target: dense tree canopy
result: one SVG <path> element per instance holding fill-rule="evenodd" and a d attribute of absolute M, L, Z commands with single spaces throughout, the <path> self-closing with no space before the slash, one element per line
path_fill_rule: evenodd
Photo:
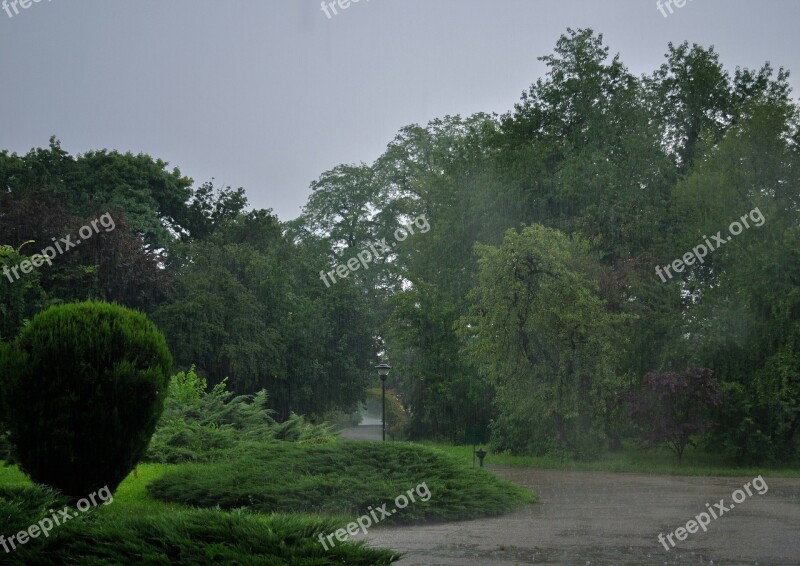
<path fill-rule="evenodd" d="M 10 340 L 29 317 L 50 303 L 89 298 L 113 300 L 148 312 L 166 336 L 180 370 L 195 366 L 212 386 L 228 376 L 230 389 L 240 395 L 267 389 L 271 406 L 283 420 L 292 412 L 320 415 L 329 410 L 353 410 L 376 382 L 371 366 L 383 355 L 394 365 L 388 382 L 408 410 L 410 437 L 462 439 L 466 428 L 489 426 L 495 447 L 530 453 L 556 452 L 588 457 L 604 446 L 614 447 L 633 434 L 618 401 L 650 372 L 675 372 L 694 365 L 713 371 L 724 400 L 710 409 L 717 426 L 706 439 L 709 448 L 741 461 L 787 460 L 798 456 L 800 421 L 800 190 L 800 119 L 783 69 L 725 69 L 713 47 L 669 43 L 663 66 L 641 77 L 634 76 L 594 31 L 569 29 L 557 42 L 553 53 L 541 58 L 548 71 L 524 92 L 519 103 L 503 115 L 447 116 L 402 128 L 375 163 L 342 164 L 319 174 L 302 216 L 283 224 L 268 210 L 251 210 L 243 190 L 194 183 L 156 158 L 103 150 L 72 157 L 56 141 L 22 156 L 0 152 L 0 263 L 11 267 L 106 211 L 114 216 L 118 227 L 15 282 L 0 279 L 0 338 Z M 330 285 L 320 278 L 382 241 L 388 252 Z M 424 214 L 431 230 L 397 238 L 398 228 Z M 719 232 L 724 241 L 695 262 L 685 256 Z M 657 269 L 686 261 L 662 279 Z M 736 235 L 730 227 L 746 218 L 750 224 Z"/>

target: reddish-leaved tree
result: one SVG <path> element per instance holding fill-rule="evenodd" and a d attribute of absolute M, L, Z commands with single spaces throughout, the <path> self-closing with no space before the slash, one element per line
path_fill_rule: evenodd
<path fill-rule="evenodd" d="M 644 378 L 640 390 L 627 395 L 627 399 L 630 404 L 629 416 L 637 425 L 641 433 L 642 445 L 646 448 L 665 443 L 677 456 L 680 464 L 684 450 L 687 445 L 696 446 L 694 439 L 702 435 L 715 424 L 707 418 L 708 409 L 722 403 L 722 396 L 713 377 L 713 370 L 705 368 L 690 367 L 682 373 L 672 372 L 649 372 Z"/>

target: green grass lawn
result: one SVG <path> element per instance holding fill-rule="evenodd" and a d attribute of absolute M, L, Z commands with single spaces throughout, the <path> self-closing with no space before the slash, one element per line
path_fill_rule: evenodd
<path fill-rule="evenodd" d="M 129 514 L 133 512 L 156 513 L 178 509 L 186 509 L 186 507 L 173 504 L 166 504 L 155 500 L 148 496 L 146 489 L 147 484 L 178 466 L 165 464 L 140 464 L 138 468 L 138 480 L 132 472 L 120 485 L 114 495 L 114 504 L 107 506 L 107 512 L 113 513 L 120 512 Z M 0 462 L 0 486 L 32 486 L 30 481 L 16 466 L 7 466 Z"/>
<path fill-rule="evenodd" d="M 676 475 L 734 477 L 754 477 L 761 474 L 773 477 L 800 477 L 800 465 L 793 467 L 737 467 L 721 461 L 719 456 L 711 455 L 689 447 L 684 454 L 682 464 L 678 465 L 676 457 L 670 452 L 663 450 L 640 451 L 629 447 L 622 451 L 604 453 L 599 459 L 589 462 L 577 462 L 550 456 L 535 457 L 531 456 L 515 456 L 507 454 L 489 452 L 484 461 L 486 466 L 499 465 L 580 471 L 631 472 Z M 447 444 L 426 442 L 425 444 L 458 458 L 471 466 L 473 454 L 473 446 L 455 446 Z"/>

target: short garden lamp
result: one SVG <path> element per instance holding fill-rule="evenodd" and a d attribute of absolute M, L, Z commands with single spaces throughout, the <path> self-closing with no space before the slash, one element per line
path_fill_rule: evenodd
<path fill-rule="evenodd" d="M 375 367 L 377 370 L 382 383 L 382 439 L 385 443 L 386 431 L 385 399 L 385 383 L 391 367 L 384 362 Z"/>
<path fill-rule="evenodd" d="M 487 454 L 487 452 L 482 448 L 481 448 L 477 450 L 476 454 L 479 459 L 480 465 L 480 467 L 484 467 L 483 466 L 484 459 Z"/>

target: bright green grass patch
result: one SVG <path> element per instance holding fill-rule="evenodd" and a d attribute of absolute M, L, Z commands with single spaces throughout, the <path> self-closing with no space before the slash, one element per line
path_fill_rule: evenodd
<path fill-rule="evenodd" d="M 414 493 L 416 501 L 390 517 L 382 520 L 381 524 L 455 520 L 500 515 L 536 499 L 531 492 L 507 482 L 484 470 L 472 469 L 440 451 L 409 443 L 341 442 L 328 444 L 301 446 L 292 443 L 254 444 L 243 445 L 231 452 L 225 461 L 176 468 L 148 485 L 149 493 L 158 500 L 202 507 L 243 508 L 264 513 L 307 513 L 348 518 L 352 521 L 367 513 L 368 507 L 378 508 L 386 502 L 388 511 L 395 507 L 395 498 L 425 483 L 430 493 L 428 501 L 424 487 Z"/>
<path fill-rule="evenodd" d="M 800 466 L 779 468 L 759 467 L 738 467 L 727 464 L 717 456 L 689 448 L 685 451 L 682 464 L 678 465 L 674 455 L 666 451 L 640 451 L 628 448 L 620 452 L 604 453 L 598 460 L 587 462 L 576 462 L 551 456 L 536 457 L 489 453 L 485 459 L 485 465 L 490 466 L 494 464 L 537 468 L 582 471 L 629 472 L 692 476 L 753 477 L 760 475 L 775 477 L 800 477 Z M 458 446 L 429 443 L 424 443 L 471 465 L 473 448 L 469 446 Z"/>
<path fill-rule="evenodd" d="M 147 484 L 152 481 L 162 476 L 178 466 L 163 464 L 139 464 L 138 469 L 138 478 L 132 473 L 121 483 L 114 495 L 114 504 L 108 506 L 107 511 L 111 513 L 133 515 L 150 515 L 187 509 L 183 506 L 155 501 L 147 492 Z"/>
<path fill-rule="evenodd" d="M 0 462 L 0 486 L 19 484 L 25 485 L 29 485 L 30 481 L 16 466 L 6 465 L 2 462 Z"/>
<path fill-rule="evenodd" d="M 114 504 L 107 506 L 110 513 L 152 513 L 167 512 L 184 507 L 160 502 L 153 499 L 147 494 L 146 485 L 151 481 L 163 475 L 168 471 L 177 467 L 173 465 L 157 464 L 141 464 L 138 468 L 138 479 L 134 476 L 133 472 L 121 483 L 114 495 Z M 32 482 L 15 466 L 6 466 L 0 463 L 0 486 L 31 486 Z"/>

